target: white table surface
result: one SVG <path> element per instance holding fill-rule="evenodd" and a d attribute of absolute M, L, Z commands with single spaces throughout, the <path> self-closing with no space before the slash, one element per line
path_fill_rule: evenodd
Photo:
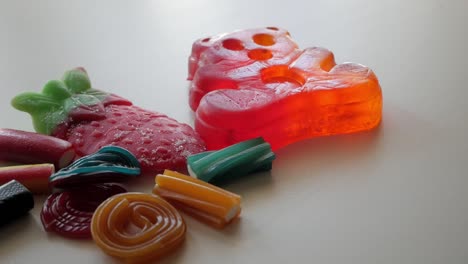
<path fill-rule="evenodd" d="M 337 62 L 351 61 L 362 63 L 372 68 L 380 79 L 384 97 L 383 122 L 379 129 L 368 133 L 313 139 L 294 144 L 279 150 L 271 173 L 259 174 L 226 187 L 243 196 L 243 211 L 241 220 L 221 232 L 187 217 L 188 230 L 185 244 L 174 254 L 159 263 L 370 263 L 468 263 L 468 122 L 467 113 L 468 42 L 467 1 L 420 0 L 356 1 L 220 1 L 216 0 L 120 1 L 13 1 L 1 0 L 0 8 L 0 127 L 33 130 L 28 114 L 14 110 L 8 103 L 14 95 L 27 90 L 38 91 L 47 80 L 61 77 L 64 70 L 83 65 L 88 71 L 94 86 L 129 98 L 137 105 L 165 113 L 183 122 L 194 123 L 188 104 L 186 69 L 192 42 L 197 38 L 237 29 L 268 26 L 278 26 L 288 29 L 301 47 L 324 46 L 334 51 Z M 111 263 L 115 261 L 99 250 L 92 241 L 72 241 L 43 231 L 38 215 L 45 197 L 37 196 L 36 206 L 28 216 L 0 229 L 0 263 Z M 150 192 L 153 181 L 152 176 L 130 186 L 131 190 Z"/>

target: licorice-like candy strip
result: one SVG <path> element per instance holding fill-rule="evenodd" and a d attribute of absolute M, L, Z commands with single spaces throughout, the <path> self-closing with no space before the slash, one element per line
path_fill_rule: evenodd
<path fill-rule="evenodd" d="M 13 180 L 9 182 L 0 186 L 0 225 L 3 225 L 12 221 L 31 210 L 34 206 L 34 201 L 32 193 L 24 186 L 16 180 Z"/>
<path fill-rule="evenodd" d="M 208 183 L 183 174 L 165 169 L 164 174 L 157 175 L 155 179 L 156 184 L 152 192 L 167 200 L 177 208 L 214 227 L 219 228 L 223 228 L 241 214 L 241 196 L 230 192 Z"/>
<path fill-rule="evenodd" d="M 275 159 L 275 155 L 272 151 L 270 144 L 266 142 L 262 137 L 244 141 L 227 147 L 217 151 L 204 152 L 192 155 L 187 158 L 188 171 L 191 176 L 213 184 L 218 185 L 230 180 L 236 179 L 255 172 L 266 171 L 271 170 L 273 160 Z"/>
<path fill-rule="evenodd" d="M 122 181 L 130 177 L 139 175 L 141 173 L 140 164 L 134 155 L 127 150 L 123 148 L 115 146 L 105 146 L 95 153 L 81 158 L 57 172 L 50 177 L 50 185 L 54 188 L 65 188 L 92 183 L 115 182 Z"/>

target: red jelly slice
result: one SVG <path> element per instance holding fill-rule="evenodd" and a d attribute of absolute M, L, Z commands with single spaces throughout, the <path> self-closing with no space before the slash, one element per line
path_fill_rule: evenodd
<path fill-rule="evenodd" d="M 117 184 L 109 183 L 104 184 L 92 185 L 60 193 L 55 193 L 49 196 L 45 202 L 41 212 L 41 221 L 46 231 L 56 233 L 66 237 L 79 239 L 84 238 L 91 238 L 90 224 L 93 214 L 96 209 L 103 201 L 112 196 L 120 193 L 127 192 L 124 188 Z"/>

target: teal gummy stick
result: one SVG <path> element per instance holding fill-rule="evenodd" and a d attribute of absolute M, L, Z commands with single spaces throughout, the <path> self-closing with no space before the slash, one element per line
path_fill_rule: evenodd
<path fill-rule="evenodd" d="M 188 157 L 187 161 L 189 173 L 193 176 L 208 182 L 217 182 L 217 183 L 246 175 L 254 172 L 270 170 L 272 167 L 272 162 L 275 158 L 275 156 L 271 149 L 270 144 L 264 141 L 262 137 L 238 143 L 218 151 L 210 151 L 196 154 Z"/>

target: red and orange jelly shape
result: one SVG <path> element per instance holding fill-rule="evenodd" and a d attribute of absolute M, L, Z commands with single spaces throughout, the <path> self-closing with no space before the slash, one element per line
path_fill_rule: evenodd
<path fill-rule="evenodd" d="M 219 149 L 250 138 L 263 137 L 275 149 L 303 139 L 319 136 L 350 133 L 374 128 L 380 123 L 382 112 L 382 93 L 377 77 L 368 67 L 355 63 L 336 64 L 333 53 L 325 48 L 316 47 L 300 49 L 286 30 L 274 27 L 269 27 L 233 32 L 199 40 L 194 43 L 189 61 L 190 99 L 190 106 L 195 112 L 195 129 L 206 142 L 208 149 Z"/>

